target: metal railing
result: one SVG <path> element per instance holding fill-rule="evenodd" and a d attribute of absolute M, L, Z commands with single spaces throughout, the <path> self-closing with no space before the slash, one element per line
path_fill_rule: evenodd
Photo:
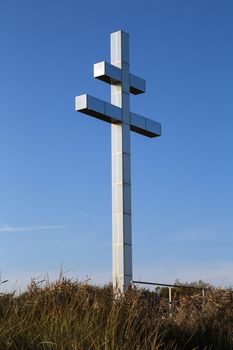
<path fill-rule="evenodd" d="M 131 284 L 138 284 L 147 285 L 151 285 L 155 286 L 168 288 L 168 294 L 169 312 L 170 317 L 172 314 L 172 288 L 183 289 L 199 290 L 202 292 L 203 302 L 204 304 L 205 293 L 207 288 L 205 287 L 200 287 L 183 285 L 171 284 L 167 284 L 154 282 L 138 281 L 135 280 L 131 281 Z"/>

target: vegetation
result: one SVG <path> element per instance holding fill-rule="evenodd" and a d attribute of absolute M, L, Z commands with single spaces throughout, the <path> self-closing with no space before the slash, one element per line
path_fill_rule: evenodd
<path fill-rule="evenodd" d="M 197 350 L 228 350 L 233 349 L 233 292 L 229 290 L 219 290 L 209 287 L 205 294 L 204 300 L 201 292 L 194 288 L 192 294 L 183 292 L 174 294 L 175 298 L 172 307 L 172 313 L 169 313 L 168 299 L 164 288 L 160 295 L 156 292 L 133 288 L 123 296 L 116 299 L 110 285 L 102 288 L 92 286 L 87 283 L 72 281 L 62 276 L 54 283 L 32 281 L 26 292 L 19 295 L 14 294 L 0 294 L 0 350 L 32 350 L 36 349 L 45 350 L 116 350 L 120 349 L 131 350 L 167 350 L 171 349 L 182 350 L 188 349 Z"/>

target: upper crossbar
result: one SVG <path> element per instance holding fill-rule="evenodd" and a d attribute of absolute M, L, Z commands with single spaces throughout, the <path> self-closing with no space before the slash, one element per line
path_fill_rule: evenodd
<path fill-rule="evenodd" d="M 121 75 L 121 69 L 107 62 L 103 61 L 98 63 L 94 64 L 94 77 L 105 82 L 109 84 L 114 84 L 121 83 L 122 80 Z M 129 76 L 130 82 L 130 92 L 135 95 L 140 94 L 145 92 L 145 80 L 137 76 L 130 73 L 130 78 Z"/>

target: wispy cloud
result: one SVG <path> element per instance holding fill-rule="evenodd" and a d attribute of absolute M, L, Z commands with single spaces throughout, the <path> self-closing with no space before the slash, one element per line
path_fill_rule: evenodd
<path fill-rule="evenodd" d="M 94 219 L 99 220 L 110 220 L 110 218 L 99 216 L 88 214 L 83 214 L 83 216 Z"/>
<path fill-rule="evenodd" d="M 0 228 L 0 233 L 2 232 L 7 233 L 24 232 L 41 231 L 45 230 L 62 229 L 66 227 L 59 225 L 53 225 L 35 226 L 15 226 L 5 225 L 1 227 Z"/>

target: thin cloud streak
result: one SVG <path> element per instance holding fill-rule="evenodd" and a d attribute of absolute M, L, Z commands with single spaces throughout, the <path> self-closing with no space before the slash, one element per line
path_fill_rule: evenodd
<path fill-rule="evenodd" d="M 53 225 L 35 226 L 14 226 L 6 225 L 1 227 L 0 228 L 0 233 L 7 233 L 24 232 L 40 231 L 47 230 L 60 229 L 64 229 L 65 227 L 66 226 L 57 225 Z"/>
<path fill-rule="evenodd" d="M 99 220 L 106 220 L 106 221 L 110 220 L 110 218 L 99 216 L 97 216 L 89 214 L 83 214 L 84 217 L 86 217 Z"/>

